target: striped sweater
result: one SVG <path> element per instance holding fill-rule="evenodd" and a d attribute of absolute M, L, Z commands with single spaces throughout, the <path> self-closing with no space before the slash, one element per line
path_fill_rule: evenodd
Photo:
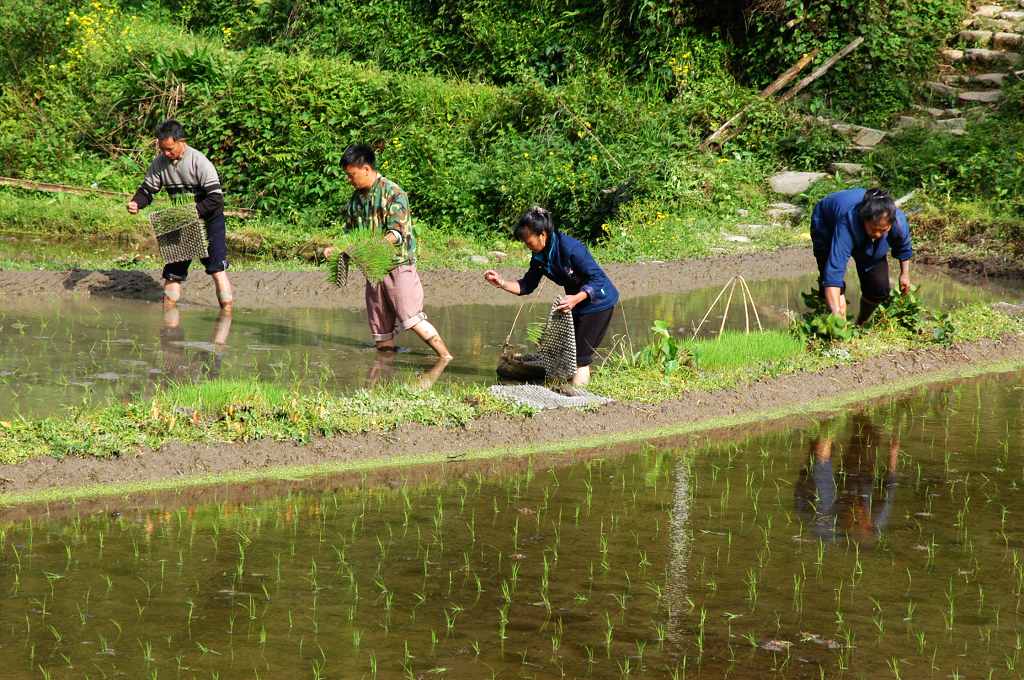
<path fill-rule="evenodd" d="M 194 197 L 199 215 L 208 223 L 213 219 L 223 215 L 223 193 L 217 172 L 209 159 L 198 150 L 188 146 L 181 158 L 176 161 L 171 161 L 161 154 L 154 159 L 147 170 L 144 180 L 132 199 L 141 209 L 150 204 L 156 194 L 162 189 L 166 190 L 172 199 L 176 201 L 189 194 Z"/>

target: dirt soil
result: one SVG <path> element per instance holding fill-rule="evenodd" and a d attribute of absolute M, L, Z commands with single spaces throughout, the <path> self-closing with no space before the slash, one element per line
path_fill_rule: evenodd
<path fill-rule="evenodd" d="M 607 265 L 605 269 L 623 297 L 683 292 L 715 285 L 722 285 L 734 275 L 741 274 L 748 280 L 794 277 L 815 270 L 815 262 L 808 248 L 791 248 L 769 253 L 741 254 L 708 259 Z M 90 270 L 73 270 L 68 272 L 40 271 L 0 271 L 0 301 L 57 296 L 61 297 L 92 296 L 159 301 L 162 296 L 160 271 Z M 353 283 L 340 289 L 328 284 L 323 272 L 288 272 L 232 271 L 229 276 L 235 289 L 236 307 L 264 309 L 283 308 L 361 308 L 365 305 L 363 288 L 357 275 L 352 277 Z M 421 272 L 428 307 L 464 304 L 515 305 L 523 300 L 495 289 L 483 281 L 482 271 L 458 271 L 439 270 Z M 216 306 L 216 298 L 211 279 L 194 264 L 182 298 L 184 304 Z M 524 269 L 499 269 L 505 278 L 519 278 Z M 547 289 L 553 296 L 555 287 L 548 282 Z"/>
<path fill-rule="evenodd" d="M 882 386 L 896 381 L 985 362 L 1024 358 L 1024 337 L 1011 337 L 998 341 L 985 341 L 949 348 L 939 348 L 881 356 L 853 366 L 838 367 L 814 374 L 795 374 L 762 381 L 737 389 L 714 392 L 694 392 L 660 404 L 613 403 L 596 410 L 544 412 L 532 417 L 496 416 L 481 418 L 458 430 L 409 424 L 390 432 L 320 438 L 308 445 L 271 441 L 209 445 L 172 444 L 111 460 L 72 458 L 38 458 L 15 465 L 0 466 L 0 491 L 8 493 L 99 484 L 171 479 L 241 470 L 247 471 L 328 462 L 354 462 L 362 460 L 400 461 L 408 455 L 442 452 L 451 457 L 467 451 L 507 447 L 510 451 L 527 443 L 550 443 L 555 450 L 560 442 L 572 437 L 609 435 L 649 430 L 747 413 L 755 414 L 785 407 L 809 407 L 847 392 Z"/>

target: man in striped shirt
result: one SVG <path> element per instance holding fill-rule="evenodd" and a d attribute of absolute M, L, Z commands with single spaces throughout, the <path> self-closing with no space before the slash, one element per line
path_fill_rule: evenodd
<path fill-rule="evenodd" d="M 156 193 L 165 188 L 173 200 L 191 195 L 194 199 L 199 217 L 205 222 L 209 246 L 208 256 L 200 259 L 207 273 L 213 278 L 220 306 L 225 312 L 230 313 L 233 301 L 232 288 L 226 272 L 228 265 L 225 233 L 224 198 L 218 175 L 213 165 L 206 156 L 186 143 L 182 125 L 176 120 L 168 119 L 159 126 L 156 132 L 159 154 L 149 166 L 143 182 L 127 206 L 128 212 L 134 214 L 151 203 Z M 163 270 L 165 307 L 173 307 L 180 298 L 182 283 L 186 280 L 191 260 L 166 264 Z"/>

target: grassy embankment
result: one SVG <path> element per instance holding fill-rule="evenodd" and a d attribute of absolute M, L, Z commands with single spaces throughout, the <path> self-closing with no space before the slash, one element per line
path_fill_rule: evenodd
<path fill-rule="evenodd" d="M 147 400 L 92 410 L 73 410 L 64 415 L 35 420 L 0 421 L 0 462 L 13 463 L 39 456 L 92 456 L 102 458 L 126 454 L 141 447 L 155 448 L 167 442 L 225 442 L 264 439 L 307 441 L 313 437 L 368 432 L 387 432 L 405 421 L 456 429 L 477 418 L 496 413 L 526 416 L 528 412 L 495 399 L 481 386 L 444 386 L 426 392 L 406 383 L 344 395 L 299 390 L 253 382 L 217 381 L 168 389 Z M 870 330 L 841 345 L 804 344 L 778 332 L 727 337 L 720 346 L 705 341 L 686 345 L 696 360 L 667 374 L 661 366 L 636 361 L 620 347 L 596 374 L 591 388 L 619 400 L 654 403 L 672 399 L 693 390 L 714 390 L 738 387 L 765 378 L 846 365 L 891 351 L 922 349 L 933 345 L 927 328 L 913 335 L 898 328 Z M 998 313 L 983 304 L 960 308 L 950 314 L 951 342 L 964 342 L 1024 333 L 1024 321 Z"/>
<path fill-rule="evenodd" d="M 308 267 L 310 255 L 331 238 L 334 220 L 349 193 L 337 163 L 345 143 L 369 139 L 380 149 L 381 169 L 408 189 L 421 234 L 423 267 L 465 268 L 470 254 L 522 252 L 506 240 L 509 225 L 523 208 L 536 202 L 548 205 L 569 229 L 591 242 L 604 262 L 703 256 L 718 250 L 769 249 L 803 240 L 806 226 L 751 228 L 742 225 L 770 225 L 765 177 L 781 168 L 816 170 L 847 157 L 848 142 L 802 117 L 808 111 L 877 124 L 909 105 L 916 81 L 934 65 L 935 49 L 957 24 L 964 8 L 953 0 L 838 11 L 820 2 L 801 23 L 786 14 L 698 3 L 565 9 L 504 3 L 428 9 L 410 0 L 380 7 L 333 0 L 291 15 L 275 3 L 134 3 L 17 0 L 1 21 L 10 43 L 0 62 L 0 165 L 19 177 L 132 191 L 151 156 L 149 130 L 171 112 L 185 121 L 193 143 L 216 161 L 232 204 L 259 210 L 258 219 L 230 223 L 232 254 L 259 267 Z M 148 228 L 108 199 L 51 198 L 0 189 L 0 234 L 20 240 L 0 252 L 4 267 L 156 266 L 140 245 Z M 866 47 L 851 55 L 796 104 L 783 106 L 756 100 L 754 93 L 810 47 L 822 47 L 822 60 L 854 32 L 866 35 Z M 928 185 L 921 195 L 930 206 L 950 175 L 946 166 L 918 178 L 913 154 L 893 154 L 878 173 L 892 187 Z M 719 153 L 699 153 L 697 143 L 736 111 L 754 102 L 740 134 Z M 987 201 L 991 166 L 978 162 L 961 173 L 975 186 L 956 200 Z M 808 206 L 822 189 L 797 200 Z M 72 239 L 60 248 L 41 245 Z M 1006 116 L 1020 115 L 1008 102 Z"/>

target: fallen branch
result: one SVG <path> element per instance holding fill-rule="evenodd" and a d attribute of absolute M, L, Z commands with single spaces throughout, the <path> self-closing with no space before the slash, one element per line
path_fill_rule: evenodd
<path fill-rule="evenodd" d="M 5 177 L 0 177 L 0 186 L 6 186 L 14 188 L 52 193 L 58 193 L 74 195 L 90 195 L 124 199 L 130 198 L 131 194 L 120 192 L 89 187 L 84 187 L 42 182 Z M 224 211 L 224 215 L 242 218 L 252 217 L 254 210 L 239 208 Z"/>
<path fill-rule="evenodd" d="M 790 90 L 779 99 L 780 103 L 788 101 L 794 97 L 801 91 L 828 72 L 835 64 L 860 46 L 864 42 L 864 38 L 861 36 L 856 38 L 848 44 L 805 78 L 799 82 Z"/>
<path fill-rule="evenodd" d="M 767 87 L 758 94 L 762 100 L 772 96 L 788 84 L 794 78 L 810 63 L 816 58 L 820 50 L 816 48 L 805 55 Z M 713 145 L 724 143 L 732 135 L 727 133 L 748 111 L 754 105 L 750 102 L 721 126 L 699 146 L 700 150 L 705 151 Z"/>

